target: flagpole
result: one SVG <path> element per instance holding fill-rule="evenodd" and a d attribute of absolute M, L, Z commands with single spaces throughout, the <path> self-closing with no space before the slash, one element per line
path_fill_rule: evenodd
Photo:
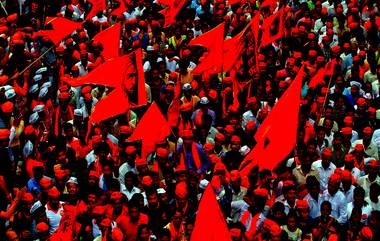
<path fill-rule="evenodd" d="M 48 49 L 36 59 L 25 68 L 19 73 L 14 74 L 9 80 L 15 79 L 16 78 L 20 75 L 21 75 L 27 70 L 31 67 L 38 61 L 43 57 L 55 47 L 55 45 L 53 45 Z"/>
<path fill-rule="evenodd" d="M 324 97 L 324 103 L 323 101 L 322 111 L 319 116 L 318 120 L 317 125 L 319 125 L 319 122 L 322 117 L 323 113 L 324 115 L 325 110 L 326 100 L 330 90 L 329 90 L 331 85 L 333 74 L 334 76 L 335 68 L 335 63 L 333 67 L 334 68 L 329 80 L 327 89 L 326 93 Z"/>
<path fill-rule="evenodd" d="M 8 13 L 4 6 L 2 1 L 0 0 L 1 7 L 7 16 L 8 16 Z"/>

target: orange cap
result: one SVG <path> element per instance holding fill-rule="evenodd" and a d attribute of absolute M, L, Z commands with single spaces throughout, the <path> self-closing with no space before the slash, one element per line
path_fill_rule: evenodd
<path fill-rule="evenodd" d="M 34 200 L 32 199 L 34 199 L 32 194 L 27 192 L 26 194 L 25 192 L 22 198 L 22 201 L 26 202 L 30 202 Z"/>
<path fill-rule="evenodd" d="M 339 175 L 335 173 L 331 175 L 329 179 L 329 182 L 334 183 L 339 183 L 341 180 L 340 175 Z"/>
<path fill-rule="evenodd" d="M 45 177 L 43 177 L 43 179 L 42 177 L 39 183 L 40 185 L 43 189 L 48 189 L 50 187 L 51 183 L 50 179 Z"/>
<path fill-rule="evenodd" d="M 122 193 L 118 191 L 114 191 L 116 192 L 112 192 L 110 199 L 113 200 L 118 200 L 122 198 Z"/>
<path fill-rule="evenodd" d="M 156 151 L 157 157 L 163 158 L 167 158 L 169 153 L 167 149 L 165 148 L 158 147 Z"/>
<path fill-rule="evenodd" d="M 262 197 L 268 197 L 268 193 L 269 194 L 267 189 L 263 188 L 259 188 L 254 190 L 254 195 Z"/>
<path fill-rule="evenodd" d="M 177 184 L 175 189 L 175 193 L 178 198 L 182 199 L 186 198 L 188 193 L 187 188 L 187 186 L 185 182 L 181 182 Z"/>
<path fill-rule="evenodd" d="M 51 198 L 58 198 L 60 194 L 60 193 L 56 187 L 55 186 L 51 188 L 50 188 L 48 192 L 48 196 Z"/>
<path fill-rule="evenodd" d="M 296 207 L 299 209 L 308 209 L 309 206 L 307 201 L 305 200 L 297 200 L 296 203 Z"/>
<path fill-rule="evenodd" d="M 10 130 L 8 129 L 0 129 L 0 140 L 4 140 L 9 138 L 10 134 Z"/>
<path fill-rule="evenodd" d="M 36 229 L 37 233 L 47 232 L 49 229 L 48 223 L 47 225 L 45 222 L 41 222 L 36 225 Z"/>
<path fill-rule="evenodd" d="M 193 137 L 193 133 L 192 130 L 183 130 L 182 133 L 182 137 Z"/>
<path fill-rule="evenodd" d="M 152 178 L 148 175 L 146 177 L 145 175 L 142 179 L 142 182 L 141 183 L 145 186 L 151 186 L 153 182 Z"/>
<path fill-rule="evenodd" d="M 13 111 L 14 105 L 11 101 L 7 101 L 2 104 L 1 105 L 1 111 L 4 113 L 11 113 Z"/>
<path fill-rule="evenodd" d="M 345 135 L 351 135 L 352 133 L 352 128 L 350 127 L 343 127 L 341 130 L 342 134 Z"/>
<path fill-rule="evenodd" d="M 350 153 L 348 154 L 346 154 L 344 158 L 344 161 L 347 162 L 353 162 L 355 159 L 354 155 Z"/>
<path fill-rule="evenodd" d="M 343 170 L 341 174 L 341 179 L 344 180 L 350 180 L 350 181 L 352 180 L 352 176 L 351 172 L 347 170 Z"/>
<path fill-rule="evenodd" d="M 370 127 L 366 127 L 363 129 L 363 133 L 366 134 L 372 134 L 373 133 L 373 129 Z"/>
<path fill-rule="evenodd" d="M 240 180 L 241 178 L 240 174 L 238 170 L 232 170 L 230 173 L 230 181 L 233 182 Z"/>

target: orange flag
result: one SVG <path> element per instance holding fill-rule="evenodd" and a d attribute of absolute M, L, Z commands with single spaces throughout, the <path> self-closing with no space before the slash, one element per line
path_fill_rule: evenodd
<path fill-rule="evenodd" d="M 324 79 L 325 73 L 326 71 L 324 67 L 323 67 L 318 70 L 318 71 L 311 79 L 309 83 L 309 88 L 312 89 L 316 88 L 319 85 L 323 85 L 325 83 Z"/>
<path fill-rule="evenodd" d="M 89 13 L 87 14 L 86 19 L 87 20 L 89 20 L 93 17 L 99 12 L 103 10 L 106 10 L 106 0 L 87 0 L 90 4 L 91 2 L 91 8 Z"/>
<path fill-rule="evenodd" d="M 45 27 L 50 24 L 52 27 L 52 31 L 51 29 L 45 30 L 41 30 L 35 33 L 34 32 L 34 37 L 36 37 L 40 36 L 45 37 L 51 40 L 55 45 L 57 44 L 68 35 L 75 31 L 82 23 L 69 20 L 65 18 L 61 17 L 47 17 L 45 23 Z"/>
<path fill-rule="evenodd" d="M 129 140 L 134 141 L 142 140 L 142 158 L 145 159 L 155 148 L 155 143 L 165 138 L 170 135 L 171 129 L 168 123 L 155 102 L 154 101 L 138 123 Z"/>
<path fill-rule="evenodd" d="M 191 236 L 191 241 L 232 241 L 223 213 L 221 211 L 211 184 L 207 186 L 200 202 L 196 218 L 194 229 Z"/>
<path fill-rule="evenodd" d="M 119 7 L 115 8 L 117 9 L 112 10 L 112 13 L 111 11 L 110 16 L 115 15 L 119 17 L 123 17 L 123 13 L 127 10 L 127 7 L 125 7 L 129 4 L 129 0 L 125 1 L 127 0 L 117 0 L 118 3 L 119 1 Z"/>
<path fill-rule="evenodd" d="M 193 46 L 195 45 L 204 47 L 208 49 L 208 53 L 206 57 L 199 63 L 193 71 L 193 74 L 200 74 L 206 71 L 216 72 L 222 66 L 223 62 L 223 53 L 224 31 L 225 23 L 223 22 L 216 27 L 209 31 L 205 33 L 190 41 L 189 46 Z"/>
<path fill-rule="evenodd" d="M 130 107 L 134 107 L 146 104 L 145 79 L 142 71 L 141 48 L 129 54 L 106 61 L 87 74 L 81 77 L 69 80 L 68 83 L 73 86 L 79 86 L 87 84 L 102 85 L 114 88 L 112 92 L 96 104 L 93 111 L 90 116 L 90 121 L 97 123 L 104 120 L 126 112 Z"/>
<path fill-rule="evenodd" d="M 164 15 L 165 19 L 165 22 L 164 27 L 165 27 L 172 24 L 176 22 L 175 19 L 175 18 L 185 3 L 187 1 L 183 0 L 160 0 L 160 3 L 166 5 L 167 7 L 159 12 Z"/>
<path fill-rule="evenodd" d="M 296 138 L 298 123 L 298 119 L 300 103 L 300 95 L 304 73 L 304 67 L 302 67 L 295 79 L 264 120 L 255 134 L 256 145 L 246 157 L 242 163 L 240 173 L 243 177 L 247 175 L 253 166 L 257 164 L 259 165 L 260 169 L 269 169 L 271 170 L 279 164 L 292 150 L 296 142 Z"/>
<path fill-rule="evenodd" d="M 103 49 L 102 54 L 105 60 L 118 57 L 119 56 L 120 38 L 120 34 L 121 24 L 119 21 L 118 23 L 110 27 L 94 36 L 93 40 L 102 43 Z"/>
<path fill-rule="evenodd" d="M 273 12 L 277 7 L 277 1 L 273 0 L 265 0 L 264 2 L 260 4 L 260 8 L 263 9 L 261 8 L 269 7 L 270 11 L 270 13 L 274 13 Z"/>
<path fill-rule="evenodd" d="M 283 31 L 283 11 L 282 7 L 279 11 L 274 14 L 273 14 L 264 20 L 262 26 L 262 32 L 263 30 L 261 41 L 261 46 L 265 46 L 272 43 L 273 42 L 282 37 Z"/>

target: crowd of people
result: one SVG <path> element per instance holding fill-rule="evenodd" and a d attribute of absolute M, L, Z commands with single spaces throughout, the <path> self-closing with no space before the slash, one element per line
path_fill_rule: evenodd
<path fill-rule="evenodd" d="M 379 174 L 380 126 L 380 19 L 379 2 L 375 0 L 287 0 L 271 1 L 262 8 L 262 1 L 185 0 L 173 23 L 167 25 L 162 11 L 169 1 L 132 0 L 106 0 L 107 8 L 85 21 L 94 1 L 76 0 L 23 0 L 17 1 L 1 1 L 0 44 L 0 240 L 150 241 L 190 241 L 202 195 L 208 186 L 212 187 L 233 241 L 273 240 L 312 241 L 355 240 L 377 240 L 380 236 L 380 178 Z M 113 88 L 102 85 L 71 86 L 67 79 L 85 76 L 105 61 L 102 44 L 92 40 L 95 34 L 121 22 L 120 55 L 142 48 L 145 80 L 146 105 L 133 105 L 127 112 L 97 123 L 88 122 L 97 103 L 112 93 Z M 304 72 L 296 144 L 293 150 L 272 171 L 255 165 L 246 177 L 241 175 L 242 163 L 256 144 L 255 133 L 278 100 L 303 68 Z M 234 65 L 234 75 L 229 71 L 192 73 L 207 56 L 207 49 L 199 46 L 189 46 L 190 41 L 225 22 L 225 39 L 232 38 L 242 31 L 253 18 L 259 14 L 260 23 L 279 10 L 283 11 L 283 26 L 273 27 L 272 31 L 281 31 L 281 37 L 266 46 L 259 46 L 248 30 L 244 39 L 246 43 L 239 58 Z M 173 119 L 170 109 L 176 98 L 176 90 L 181 90 L 179 112 L 169 135 L 154 143 L 154 151 L 143 156 L 141 142 L 128 139 L 153 101 L 166 119 Z M 47 29 L 46 17 L 57 16 L 84 23 L 55 46 L 48 38 L 36 37 L 35 32 Z M 326 69 L 324 76 L 311 86 L 310 81 L 322 69 Z M 120 15 L 112 15 L 111 11 L 125 4 L 127 9 Z M 139 91 L 131 90 L 135 98 Z"/>

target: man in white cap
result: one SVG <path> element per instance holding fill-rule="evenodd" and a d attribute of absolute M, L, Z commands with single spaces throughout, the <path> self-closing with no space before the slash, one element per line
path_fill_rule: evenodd
<path fill-rule="evenodd" d="M 198 119 L 201 118 L 202 118 L 203 113 L 206 113 L 211 116 L 212 120 L 212 126 L 215 126 L 216 115 L 214 111 L 210 109 L 209 108 L 208 103 L 209 105 L 209 101 L 207 97 L 202 97 L 200 100 L 199 105 L 200 103 L 200 108 L 193 112 L 192 116 L 191 118 L 194 123 L 197 123 L 197 121 L 202 121 Z"/>

